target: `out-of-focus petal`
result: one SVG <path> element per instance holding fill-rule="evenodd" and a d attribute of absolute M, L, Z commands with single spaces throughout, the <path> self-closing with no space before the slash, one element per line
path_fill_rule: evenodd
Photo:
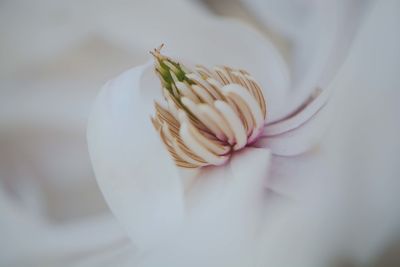
<path fill-rule="evenodd" d="M 140 80 L 144 67 L 137 67 L 126 72 L 106 84 L 97 98 L 89 120 L 88 129 L 88 139 L 89 149 L 96 177 L 105 198 L 113 212 L 123 225 L 130 236 L 138 247 L 145 248 L 159 242 L 168 237 L 179 227 L 183 214 L 182 190 L 176 169 L 150 122 L 149 116 L 145 112 L 141 100 L 139 88 Z"/>
<path fill-rule="evenodd" d="M 273 28 L 284 36 L 290 45 L 290 53 L 288 57 L 291 81 L 290 90 L 290 95 L 286 103 L 287 108 L 291 111 L 295 109 L 305 101 L 316 87 L 324 89 L 330 84 L 347 55 L 349 48 L 369 5 L 370 1 L 350 0 L 322 1 L 295 0 L 242 0 L 259 18 L 268 27 Z"/>

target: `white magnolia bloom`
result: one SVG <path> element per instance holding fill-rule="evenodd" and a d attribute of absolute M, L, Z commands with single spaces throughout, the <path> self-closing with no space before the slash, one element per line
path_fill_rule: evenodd
<path fill-rule="evenodd" d="M 269 42 L 253 31 L 246 29 L 238 37 L 237 28 L 232 36 L 227 30 L 220 43 L 203 42 L 201 49 L 207 53 L 180 56 L 176 50 L 174 58 L 185 65 L 190 66 L 190 62 L 203 63 L 207 66 L 222 64 L 230 67 L 221 70 L 221 75 L 229 75 L 230 68 L 247 70 L 245 79 L 257 81 L 259 93 L 267 99 L 267 108 L 261 99 L 246 93 L 243 88 L 233 84 L 217 85 L 228 93 L 233 91 L 252 101 L 250 114 L 256 113 L 253 127 L 245 128 L 244 124 L 229 122 L 227 128 L 244 127 L 243 138 L 239 140 L 234 132 L 231 144 L 227 133 L 222 136 L 232 146 L 216 148 L 239 150 L 232 153 L 232 158 L 222 156 L 225 152 L 201 161 L 207 157 L 198 147 L 190 147 L 200 157 L 197 161 L 181 161 L 191 153 L 178 152 L 171 141 L 179 130 L 163 129 L 161 123 L 171 120 L 170 124 L 192 125 L 185 115 L 179 114 L 176 102 L 164 108 L 154 102 L 174 101 L 164 94 L 151 62 L 127 71 L 104 86 L 94 105 L 88 127 L 88 138 L 89 148 L 96 177 L 103 193 L 114 214 L 121 222 L 139 251 L 152 251 L 149 266 L 158 266 L 154 261 L 161 260 L 175 266 L 186 263 L 188 265 L 193 257 L 199 260 L 198 264 L 213 266 L 251 266 L 257 262 L 247 250 L 256 251 L 261 242 L 254 239 L 258 229 L 262 229 L 266 223 L 265 210 L 272 203 L 269 198 L 282 195 L 269 179 L 271 172 L 279 172 L 278 165 L 271 167 L 271 158 L 278 156 L 294 156 L 306 152 L 317 144 L 324 133 L 329 122 L 329 112 L 328 105 L 329 91 L 316 88 L 295 110 L 284 104 L 291 96 L 288 70 L 284 60 Z M 188 97 L 180 100 L 199 117 L 194 101 L 197 96 L 187 93 Z M 172 146 L 170 152 L 179 166 L 196 167 L 206 165 L 221 165 L 187 170 L 176 167 L 165 147 L 165 143 Z M 163 80 L 164 86 L 176 92 L 190 89 L 173 88 Z M 204 82 L 192 72 L 188 77 L 198 83 Z M 170 61 L 168 68 L 179 68 Z M 178 251 L 186 256 L 173 257 Z M 159 118 L 164 114 L 171 117 L 164 120 Z M 154 116 L 156 109 L 156 116 L 152 124 L 149 118 Z M 203 66 L 197 72 L 207 71 Z M 161 132 L 161 138 L 153 126 Z M 173 120 L 171 113 L 177 113 Z M 180 58 L 190 58 L 188 62 Z M 181 81 L 176 77 L 175 84 Z M 184 140 L 186 145 L 191 141 Z"/>
<path fill-rule="evenodd" d="M 342 101 L 338 101 L 341 121 L 332 133 L 328 148 L 338 153 L 326 165 L 326 147 L 309 150 L 319 141 L 329 122 L 327 101 L 333 76 L 346 54 L 347 46 L 358 24 L 362 1 L 295 1 L 301 8 L 291 9 L 292 5 L 286 5 L 287 10 L 297 12 L 286 14 L 279 11 L 288 1 L 242 1 L 265 4 L 269 7 L 253 5 L 263 18 L 280 33 L 288 33 L 293 47 L 293 58 L 284 60 L 267 40 L 239 23 L 215 19 L 184 1 L 158 1 L 159 9 L 154 9 L 153 0 L 128 8 L 128 3 L 113 6 L 113 13 L 108 5 L 99 6 L 97 14 L 89 17 L 81 10 L 92 11 L 96 1 L 86 1 L 84 5 L 68 4 L 79 16 L 74 17 L 74 31 L 59 27 L 59 23 L 48 23 L 37 19 L 43 10 L 57 6 L 46 0 L 44 5 L 33 4 L 30 8 L 37 11 L 24 14 L 24 21 L 5 7 L 2 11 L 5 29 L 11 19 L 18 21 L 24 33 L 33 34 L 32 25 L 39 24 L 37 28 L 51 25 L 55 34 L 52 42 L 43 44 L 42 38 L 32 38 L 30 42 L 17 42 L 14 38 L 25 38 L 26 34 L 15 34 L 14 29 L 4 40 L 3 52 L 36 58 L 62 51 L 71 43 L 80 43 L 88 33 L 106 41 L 127 57 L 133 54 L 140 63 L 147 49 L 166 41 L 170 50 L 165 53 L 186 64 L 200 63 L 210 67 L 220 64 L 246 70 L 261 84 L 267 104 L 265 135 L 252 145 L 233 153 L 227 164 L 217 167 L 207 167 L 196 171 L 177 169 L 149 118 L 155 113 L 153 99 L 163 101 L 160 85 L 150 65 L 140 66 L 128 71 L 106 85 L 96 101 L 91 118 L 88 135 L 92 158 L 99 184 L 116 218 L 130 235 L 134 248 L 111 218 L 93 217 L 72 222 L 66 225 L 48 222 L 43 214 L 31 214 L 32 210 L 13 202 L 4 186 L 0 194 L 2 248 L 0 254 L 0 265 L 25 266 L 223 266 L 326 266 L 327 258 L 343 254 L 368 263 L 381 252 L 398 228 L 397 206 L 398 200 L 398 172 L 395 168 L 399 149 L 395 142 L 399 129 L 394 118 L 398 107 L 394 93 L 399 86 L 396 72 L 399 60 L 393 55 L 400 43 L 397 36 L 398 6 L 397 1 L 378 1 L 335 88 L 342 89 Z M 39 116 L 29 108 L 30 94 L 23 94 L 19 109 L 6 108 L 15 104 L 6 97 L 2 98 L 1 128 L 21 117 L 6 111 L 13 110 Z M 51 117 L 56 124 L 69 129 L 66 123 L 70 117 L 59 117 L 53 107 L 61 108 L 65 95 L 60 95 L 42 105 L 43 113 Z M 47 84 L 50 92 L 64 84 L 68 93 L 72 85 L 58 81 Z M 67 114 L 80 112 L 75 100 L 66 107 Z M 24 194 L 27 203 L 34 207 L 41 203 L 32 200 L 32 194 Z M 64 181 L 69 171 L 61 169 L 56 177 Z M 12 70 L 16 59 L 2 64 Z M 286 21 L 292 22 L 286 30 L 278 25 Z M 72 157 L 79 161 L 80 157 L 66 153 L 65 162 Z M 60 187 L 67 193 L 74 190 L 61 183 Z M 54 155 L 48 157 L 48 166 L 53 167 Z M 21 187 L 34 191 L 35 186 L 27 185 Z M 173 11 L 179 9 L 180 13 L 178 18 Z M 73 87 L 87 89 L 86 85 Z"/>

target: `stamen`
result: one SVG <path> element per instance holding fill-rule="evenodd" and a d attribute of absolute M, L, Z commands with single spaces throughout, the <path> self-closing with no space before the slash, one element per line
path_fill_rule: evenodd
<path fill-rule="evenodd" d="M 189 125 L 189 129 L 193 135 L 202 145 L 208 149 L 208 150 L 216 155 L 223 155 L 229 152 L 230 148 L 227 146 L 223 146 L 221 145 L 217 142 L 211 139 L 209 139 L 203 136 L 196 128 L 191 125 Z"/>
<path fill-rule="evenodd" d="M 192 88 L 196 95 L 204 102 L 211 105 L 214 100 L 212 96 L 203 88 L 197 85 L 192 85 Z"/>
<path fill-rule="evenodd" d="M 181 101 L 194 115 L 220 140 L 222 140 L 226 139 L 223 133 L 219 128 L 218 125 L 208 118 L 201 110 L 201 108 L 189 99 L 185 97 L 183 97 Z"/>
<path fill-rule="evenodd" d="M 233 82 L 229 80 L 229 76 L 228 76 L 223 68 L 217 66 L 213 68 L 215 69 L 214 70 L 222 80 L 224 84 L 225 85 L 230 83 Z"/>
<path fill-rule="evenodd" d="M 255 122 L 255 121 L 248 106 L 246 104 L 241 98 L 234 94 L 227 94 L 228 99 L 232 101 L 238 108 L 236 108 L 240 111 L 240 115 L 242 115 L 244 119 L 245 127 L 247 129 L 247 133 L 248 135 L 252 132 Z"/>
<path fill-rule="evenodd" d="M 194 159 L 189 156 L 184 152 L 181 149 L 178 144 L 177 139 L 173 139 L 173 140 L 172 144 L 177 154 L 185 161 L 194 165 L 199 166 L 203 166 L 207 164 L 205 163 L 203 163 Z"/>
<path fill-rule="evenodd" d="M 214 165 L 220 165 L 224 163 L 225 163 L 228 158 L 227 156 L 218 156 L 209 151 L 195 138 L 193 134 L 190 130 L 188 125 L 189 123 L 187 119 L 183 117 L 185 117 L 185 115 L 179 117 L 181 117 L 181 122 L 180 135 L 186 146 L 192 150 L 196 155 L 204 159 L 205 161 Z"/>
<path fill-rule="evenodd" d="M 197 75 L 193 73 L 192 74 L 186 75 L 188 77 L 194 81 L 195 81 L 197 85 L 205 89 L 214 99 L 221 99 L 221 95 L 219 94 L 217 90 L 213 89 L 212 86 L 205 81 L 203 80 Z"/>
<path fill-rule="evenodd" d="M 260 107 L 253 97 L 251 96 L 249 92 L 242 87 L 235 84 L 231 84 L 231 85 L 224 86 L 222 89 L 225 94 L 230 95 L 235 95 L 235 96 L 240 98 L 246 104 L 250 111 L 254 120 L 255 124 L 255 129 L 259 129 L 259 128 L 263 127 L 264 118 L 263 117 L 262 112 Z M 253 131 L 252 135 L 257 134 L 258 134 L 258 131 Z M 252 138 L 253 136 L 249 137 Z"/>
<path fill-rule="evenodd" d="M 236 143 L 233 148 L 236 150 L 243 148 L 246 144 L 247 138 L 246 132 L 241 122 L 239 117 L 238 117 L 230 106 L 225 102 L 218 100 L 214 102 L 214 106 L 216 107 L 218 111 L 220 111 L 223 116 L 227 121 L 230 127 L 234 134 Z"/>
<path fill-rule="evenodd" d="M 211 70 L 201 65 L 196 66 L 196 73 L 189 70 L 183 65 L 174 61 L 160 53 L 161 47 L 151 52 L 155 58 L 155 71 L 161 82 L 163 94 L 168 107 L 163 107 L 160 103 L 155 102 L 156 114 L 151 120 L 153 125 L 160 135 L 161 139 L 177 165 L 184 168 L 193 168 L 211 165 L 220 165 L 225 163 L 234 151 L 239 150 L 255 140 L 263 129 L 264 122 L 266 115 L 266 105 L 261 88 L 252 76 L 245 71 L 235 69 L 225 66 L 215 67 Z"/>
<path fill-rule="evenodd" d="M 170 71 L 170 74 L 175 84 L 178 82 L 179 82 L 179 80 L 176 75 L 173 71 Z"/>
<path fill-rule="evenodd" d="M 203 113 L 209 120 L 213 121 L 226 137 L 227 141 L 230 145 L 233 145 L 235 141 L 234 134 L 232 130 L 229 126 L 227 121 L 225 119 L 213 106 L 203 105 L 199 105 L 199 108 L 202 114 Z"/>
<path fill-rule="evenodd" d="M 266 104 L 261 87 L 255 79 L 250 75 L 246 75 L 246 78 L 250 81 L 250 85 L 251 84 L 253 88 L 254 86 L 254 91 L 256 92 L 258 96 L 257 98 L 263 112 L 264 118 L 266 117 Z"/>
<path fill-rule="evenodd" d="M 174 117 L 176 120 L 178 116 L 178 110 L 175 103 L 171 98 L 167 98 L 167 101 L 169 110 Z"/>
<path fill-rule="evenodd" d="M 186 97 L 192 100 L 193 102 L 198 103 L 200 102 L 200 100 L 197 96 L 192 90 L 192 89 L 185 84 L 186 83 L 181 82 L 177 82 L 176 85 L 181 94 Z"/>
<path fill-rule="evenodd" d="M 176 97 L 179 97 L 179 93 L 174 83 L 172 83 L 171 86 L 173 95 Z"/>
<path fill-rule="evenodd" d="M 163 61 L 163 63 L 169 67 L 172 71 L 172 72 L 176 74 L 177 73 L 179 73 L 179 69 L 172 64 L 172 63 L 167 60 Z"/>
<path fill-rule="evenodd" d="M 214 77 L 214 74 L 207 68 L 201 65 L 196 65 L 195 67 L 196 71 L 200 73 L 205 79 L 209 78 Z"/>

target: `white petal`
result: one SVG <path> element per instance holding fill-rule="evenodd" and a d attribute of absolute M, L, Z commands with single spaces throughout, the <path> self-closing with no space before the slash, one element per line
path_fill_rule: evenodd
<path fill-rule="evenodd" d="M 309 150 L 319 143 L 327 129 L 331 121 L 332 111 L 328 101 L 331 94 L 331 88 L 328 88 L 315 96 L 303 107 L 299 110 L 285 119 L 265 126 L 261 137 L 255 144 L 256 147 L 267 147 L 271 149 L 273 154 L 284 156 L 291 156 L 303 153 Z"/>
<path fill-rule="evenodd" d="M 291 90 L 285 105 L 288 112 L 293 111 L 305 101 L 316 87 L 327 88 L 335 76 L 346 57 L 353 39 L 357 32 L 358 27 L 368 9 L 369 1 L 346 0 L 328 1 L 311 1 L 251 0 L 243 0 L 244 4 L 257 15 L 266 26 L 282 33 L 285 40 L 290 49 L 287 54 L 289 64 L 291 81 Z"/>
<path fill-rule="evenodd" d="M 269 173 L 269 164 L 270 152 L 266 149 L 247 148 L 233 155 L 230 162 L 223 166 L 204 168 L 198 175 L 194 184 L 188 190 L 188 219 L 183 227 L 180 235 L 167 246 L 162 247 L 146 258 L 144 266 L 254 266 L 254 248 L 258 243 L 259 230 L 264 223 L 266 203 L 266 191 L 263 185 Z"/>
<path fill-rule="evenodd" d="M 148 88 L 141 88 L 142 83 L 141 76 L 145 67 L 141 66 L 127 71 L 114 80 L 107 83 L 96 100 L 89 120 L 88 131 L 88 143 L 92 162 L 98 183 L 112 211 L 123 225 L 135 244 L 140 248 L 147 248 L 169 237 L 179 227 L 183 214 L 182 190 L 177 171 L 152 125 L 150 119 L 142 102 L 143 93 L 148 93 Z"/>
<path fill-rule="evenodd" d="M 299 109 L 299 110 L 288 116 L 284 119 L 280 121 L 273 123 L 267 124 L 265 127 L 265 131 L 264 136 L 273 136 L 287 132 L 299 127 L 307 121 L 309 120 L 317 113 L 327 104 L 331 94 L 331 88 L 323 91 L 317 91 L 314 93 L 318 95 L 311 98 L 306 102 L 304 106 Z"/>
<path fill-rule="evenodd" d="M 325 105 L 306 120 L 299 124 L 293 123 L 292 125 L 287 124 L 294 127 L 287 131 L 274 135 L 266 136 L 261 139 L 254 145 L 258 147 L 266 147 L 270 148 L 273 154 L 284 156 L 292 156 L 301 154 L 311 149 L 319 143 L 326 132 L 331 121 L 332 111 L 331 106 Z"/>

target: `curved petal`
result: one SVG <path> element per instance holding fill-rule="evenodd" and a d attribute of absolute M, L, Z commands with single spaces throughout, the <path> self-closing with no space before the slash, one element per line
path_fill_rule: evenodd
<path fill-rule="evenodd" d="M 244 3 L 256 14 L 266 27 L 273 27 L 278 32 L 282 33 L 290 45 L 289 64 L 291 79 L 290 95 L 286 104 L 289 111 L 294 110 L 305 101 L 316 87 L 324 89 L 330 84 L 344 60 L 361 21 L 369 6 L 369 1 L 347 0 L 325 1 L 314 1 L 302 0 L 298 1 L 286 0 L 245 0 Z"/>
<path fill-rule="evenodd" d="M 208 167 L 200 169 L 193 184 L 188 188 L 187 193 L 188 208 L 190 208 L 189 213 L 195 216 L 199 216 L 199 211 L 203 210 L 205 217 L 207 217 L 211 210 L 219 210 L 215 213 L 228 213 L 228 205 L 232 212 L 237 213 L 240 207 L 245 206 L 244 210 L 255 208 L 255 201 L 259 201 L 260 194 L 264 191 L 263 184 L 268 176 L 270 153 L 269 149 L 261 148 L 256 148 L 248 147 L 234 154 L 231 159 L 226 165 L 214 167 Z M 220 208 L 225 205 L 227 207 Z"/>
<path fill-rule="evenodd" d="M 247 148 L 232 156 L 234 157 L 225 166 L 203 168 L 192 187 L 188 189 L 188 217 L 179 235 L 168 244 L 155 251 L 150 255 L 143 257 L 143 262 L 138 266 L 254 266 L 254 249 L 258 241 L 259 230 L 264 223 L 266 203 L 264 181 L 270 170 L 269 160 L 271 152 L 267 149 Z"/>
<path fill-rule="evenodd" d="M 277 122 L 266 125 L 262 136 L 255 144 L 256 147 L 269 147 L 274 155 L 291 156 L 303 153 L 310 149 L 318 143 L 326 131 L 331 120 L 331 110 L 328 106 L 328 102 L 331 92 L 331 87 L 323 91 L 317 91 L 316 96 L 312 96 L 304 106 L 286 118 Z"/>
<path fill-rule="evenodd" d="M 285 121 L 281 122 L 277 127 L 270 130 L 279 130 L 289 127 L 284 131 L 275 135 L 268 135 L 268 130 L 266 135 L 259 139 L 255 145 L 257 147 L 266 147 L 270 149 L 274 155 L 287 156 L 293 156 L 301 154 L 311 149 L 319 143 L 322 137 L 326 132 L 330 123 L 332 114 L 330 106 L 326 105 L 301 122 L 300 120 L 294 120 L 285 125 Z M 290 125 L 293 128 L 289 128 Z"/>
<path fill-rule="evenodd" d="M 171 234 L 179 227 L 183 214 L 182 190 L 177 171 L 152 126 L 140 100 L 139 83 L 144 67 L 139 67 L 127 71 L 115 79 L 106 84 L 97 98 L 89 120 L 87 135 L 90 155 L 98 183 L 112 211 L 123 225 L 135 244 L 142 248 L 146 248 L 160 242 Z"/>

